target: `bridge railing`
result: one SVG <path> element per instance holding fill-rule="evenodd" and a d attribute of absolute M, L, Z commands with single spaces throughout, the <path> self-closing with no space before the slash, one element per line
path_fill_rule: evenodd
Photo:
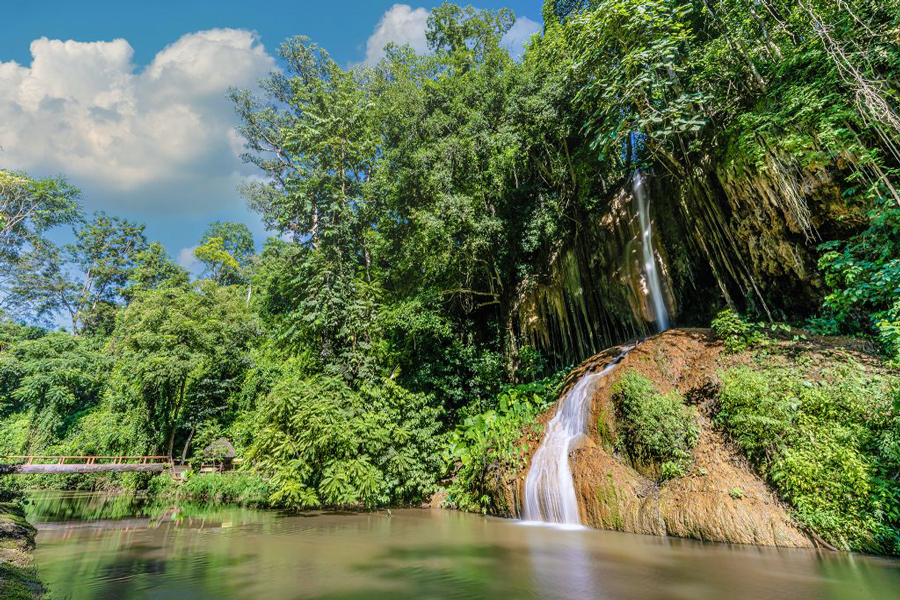
<path fill-rule="evenodd" d="M 91 464 L 153 464 L 162 462 L 171 463 L 172 457 L 159 455 L 149 456 L 128 456 L 124 455 L 114 456 L 38 455 L 0 455 L 0 462 L 9 462 L 13 461 L 18 464 Z"/>

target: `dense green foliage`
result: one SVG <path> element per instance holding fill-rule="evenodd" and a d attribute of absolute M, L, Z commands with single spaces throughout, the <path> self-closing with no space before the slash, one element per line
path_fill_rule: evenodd
<path fill-rule="evenodd" d="M 451 431 L 444 453 L 444 459 L 453 477 L 445 499 L 447 504 L 467 511 L 486 512 L 492 509 L 511 509 L 496 506 L 501 480 L 507 473 L 517 473 L 524 468 L 528 449 L 524 436 L 536 441 L 543 429 L 535 423 L 538 416 L 548 408 L 560 392 L 561 376 L 507 388 L 498 395 L 491 409 L 467 417 Z"/>
<path fill-rule="evenodd" d="M 900 366 L 900 209 L 887 204 L 873 210 L 866 230 L 849 240 L 830 242 L 822 246 L 825 251 L 820 260 L 820 267 L 832 289 L 824 301 L 824 315 L 814 322 L 827 332 L 852 331 L 875 331 L 887 354 Z"/>
<path fill-rule="evenodd" d="M 732 353 L 740 352 L 758 345 L 766 340 L 765 336 L 756 325 L 747 322 L 731 309 L 727 309 L 720 312 L 712 322 L 711 326 L 723 343 L 728 351 Z"/>
<path fill-rule="evenodd" d="M 279 49 L 280 65 L 253 90 L 231 91 L 248 161 L 260 175 L 241 190 L 273 234 L 258 253 L 245 225 L 217 222 L 199 235 L 195 256 L 206 268 L 196 281 L 135 223 L 106 215 L 82 215 L 78 191 L 61 179 L 38 179 L 0 169 L 0 288 L 4 313 L 0 326 L 0 451 L 108 454 L 163 453 L 202 463 L 206 446 L 225 435 L 256 480 L 193 479 L 184 484 L 189 495 L 299 508 L 417 503 L 446 483 L 452 505 L 484 511 L 500 470 L 520 466 L 522 438 L 554 395 L 546 378 L 572 354 L 576 338 L 622 341 L 640 334 L 642 319 L 632 305 L 615 308 L 628 315 L 583 314 L 593 332 L 564 319 L 540 341 L 522 334 L 521 317 L 529 293 L 546 289 L 551 265 L 595 223 L 622 218 L 621 191 L 638 169 L 668 188 L 656 201 L 681 223 L 656 223 L 669 234 L 668 267 L 684 305 L 678 318 L 693 324 L 725 303 L 759 320 L 776 316 L 810 321 L 821 331 L 873 337 L 893 359 L 900 350 L 900 240 L 898 178 L 900 171 L 900 2 L 896 0 L 546 0 L 543 31 L 515 61 L 501 41 L 516 20 L 509 10 L 479 11 L 446 3 L 429 12 L 427 54 L 392 45 L 379 65 L 344 68 L 307 37 L 290 38 Z M 835 542 L 857 548 L 892 548 L 884 533 L 896 523 L 894 488 L 896 427 L 885 396 L 788 386 L 798 398 L 787 403 L 778 379 L 769 392 L 727 388 L 722 420 L 807 522 Z M 637 461 L 657 461 L 665 478 L 684 474 L 697 433 L 683 400 L 627 373 L 617 392 L 625 442 Z M 726 310 L 713 324 L 733 353 L 762 342 L 762 330 Z M 621 287 L 624 275 L 603 246 L 582 257 L 599 288 Z M 576 310 L 583 288 L 565 281 L 567 294 L 552 296 L 552 309 L 564 315 Z M 819 260 L 819 268 L 781 264 L 801 246 Z M 57 246 L 45 235 L 52 227 L 72 227 L 73 243 Z M 46 330 L 60 314 L 71 320 L 71 332 Z M 68 485 L 106 485 L 107 479 L 81 477 Z M 842 483 L 840 496 L 824 491 L 831 476 Z M 854 402 L 882 402 L 867 412 Z M 532 321 L 551 316 L 535 309 Z"/>
<path fill-rule="evenodd" d="M 304 376 L 295 373 L 284 378 L 273 388 L 260 411 L 260 428 L 249 455 L 264 471 L 272 473 L 272 484 L 276 490 L 271 499 L 274 504 L 294 508 L 365 505 L 369 507 L 391 503 L 402 504 L 422 501 L 433 491 L 439 461 L 438 414 L 423 395 L 410 393 L 388 379 L 368 384 L 356 391 L 336 377 Z"/>
<path fill-rule="evenodd" d="M 627 371 L 613 387 L 613 397 L 619 417 L 618 421 L 621 434 L 617 442 L 617 448 L 628 455 L 638 465 L 658 464 L 662 480 L 685 475 L 692 462 L 691 451 L 698 441 L 700 433 L 694 410 L 685 404 L 684 398 L 675 392 L 660 394 L 652 382 L 635 371 Z"/>
<path fill-rule="evenodd" d="M 150 482 L 149 491 L 154 499 L 210 505 L 229 504 L 252 507 L 266 507 L 271 506 L 270 498 L 272 491 L 270 482 L 256 474 L 250 473 L 209 473 L 199 474 L 190 472 L 184 480 L 179 483 L 167 475 L 156 477 Z"/>
<path fill-rule="evenodd" d="M 858 364 L 850 362 L 830 367 L 814 380 L 804 376 L 799 368 L 752 370 L 745 367 L 724 371 L 718 420 L 796 511 L 798 518 L 832 544 L 840 548 L 887 553 L 900 552 L 900 468 L 900 391 L 896 379 L 868 373 Z"/>

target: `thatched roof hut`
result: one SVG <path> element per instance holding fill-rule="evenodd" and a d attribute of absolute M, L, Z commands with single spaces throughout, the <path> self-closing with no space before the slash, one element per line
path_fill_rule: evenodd
<path fill-rule="evenodd" d="M 229 462 L 236 457 L 236 450 L 230 441 L 226 437 L 221 437 L 212 443 L 204 449 L 202 454 L 205 458 L 216 461 Z"/>

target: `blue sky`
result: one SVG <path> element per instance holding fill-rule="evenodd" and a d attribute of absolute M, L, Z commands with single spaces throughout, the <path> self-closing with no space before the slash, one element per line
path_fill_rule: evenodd
<path fill-rule="evenodd" d="M 305 34 L 327 49 L 344 66 L 377 59 L 384 42 L 395 41 L 423 49 L 426 12 L 440 2 L 402 3 L 376 0 L 288 1 L 155 1 L 151 2 L 2 0 L 4 17 L 0 26 L 0 168 L 22 169 L 34 175 L 64 174 L 83 191 L 86 211 L 102 210 L 146 223 L 149 238 L 163 242 L 174 258 L 189 266 L 191 249 L 208 223 L 217 219 L 247 222 L 260 244 L 266 234 L 256 216 L 247 211 L 234 185 L 256 173 L 237 159 L 242 143 L 233 130 L 236 121 L 224 93 L 229 86 L 252 87 L 256 80 L 278 64 L 273 57 L 279 42 L 292 35 Z M 540 27 L 541 0 L 471 1 L 477 8 L 511 7 L 520 19 L 507 41 L 513 49 Z"/>

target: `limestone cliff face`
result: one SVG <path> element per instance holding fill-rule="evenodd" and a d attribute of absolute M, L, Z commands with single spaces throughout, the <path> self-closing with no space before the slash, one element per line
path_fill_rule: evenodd
<path fill-rule="evenodd" d="M 657 261 L 664 278 L 665 301 L 677 325 L 707 326 L 715 311 L 726 303 L 741 309 L 751 305 L 761 313 L 797 315 L 808 314 L 819 304 L 823 291 L 817 272 L 818 245 L 827 240 L 844 237 L 861 222 L 839 193 L 845 185 L 837 165 L 801 167 L 771 156 L 762 166 L 725 163 L 682 179 L 651 174 L 647 184 Z M 544 273 L 521 284 L 515 300 L 509 308 L 519 343 L 529 343 L 552 357 L 557 366 L 574 363 L 612 345 L 655 331 L 640 262 L 640 236 L 630 186 L 625 186 L 597 211 L 579 216 L 571 238 L 547 257 Z"/>
<path fill-rule="evenodd" d="M 583 216 L 572 239 L 549 257 L 545 275 L 521 285 L 511 310 L 519 340 L 540 349 L 553 358 L 556 365 L 572 364 L 624 340 L 646 335 L 656 329 L 641 257 L 641 233 L 631 187 L 621 190 L 612 198 L 604 212 Z M 683 245 L 679 241 L 682 232 L 672 232 L 670 225 L 675 223 L 671 210 L 677 210 L 677 203 L 651 202 L 656 263 L 663 276 L 663 295 L 670 314 L 678 314 L 686 287 L 694 287 L 683 277 L 684 269 L 671 267 L 682 260 Z M 649 187 L 651 197 L 659 193 L 657 182 L 651 179 Z M 676 256 L 668 256 L 670 247 Z"/>
<path fill-rule="evenodd" d="M 754 471 L 740 452 L 712 423 L 718 386 L 717 371 L 722 365 L 722 347 L 708 330 L 671 330 L 639 344 L 598 385 L 593 395 L 589 439 L 570 452 L 570 460 L 582 522 L 591 527 L 654 535 L 668 535 L 712 541 L 785 547 L 812 547 L 814 542 L 792 519 L 785 505 Z M 660 483 L 655 465 L 633 465 L 627 456 L 617 452 L 618 430 L 611 390 L 620 377 L 629 370 L 636 370 L 655 383 L 660 392 L 676 391 L 697 408 L 697 420 L 701 433 L 689 472 L 684 476 Z M 496 505 L 508 507 L 508 517 L 519 514 L 526 470 L 497 479 L 497 494 L 504 498 Z M 570 375 L 571 384 L 586 371 L 600 369 L 619 353 L 614 349 L 590 358 Z M 535 452 L 541 441 L 539 434 L 526 440 L 531 453 Z M 741 497 L 731 497 L 735 487 L 741 490 Z M 554 412 L 552 408 L 542 421 L 548 421 Z"/>

